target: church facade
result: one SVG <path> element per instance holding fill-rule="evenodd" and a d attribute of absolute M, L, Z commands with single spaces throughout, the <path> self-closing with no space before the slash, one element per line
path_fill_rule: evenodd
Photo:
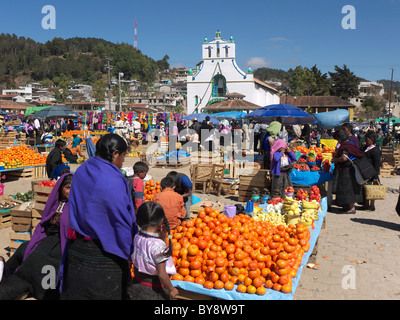
<path fill-rule="evenodd" d="M 232 37 L 228 40 L 223 39 L 220 32 L 218 30 L 215 37 L 211 42 L 205 37 L 202 46 L 202 59 L 196 66 L 196 70 L 189 70 L 187 81 L 187 113 L 189 114 L 201 112 L 203 108 L 214 101 L 219 101 L 225 98 L 228 93 L 238 93 L 244 95 L 244 99 L 255 104 L 260 105 L 260 107 L 273 104 L 278 104 L 280 100 L 277 90 L 271 86 L 255 78 L 254 77 L 251 68 L 245 72 L 240 69 L 236 62 L 235 48 L 236 44 Z"/>

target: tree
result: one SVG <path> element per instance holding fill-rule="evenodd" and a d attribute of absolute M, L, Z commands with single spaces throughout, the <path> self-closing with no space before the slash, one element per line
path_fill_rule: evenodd
<path fill-rule="evenodd" d="M 314 85 L 311 96 L 312 95 L 319 96 L 324 96 L 329 94 L 329 89 L 331 85 L 330 81 L 328 77 L 327 73 L 322 74 L 322 72 L 314 65 L 310 70 L 311 74 L 314 79 Z"/>
<path fill-rule="evenodd" d="M 362 105 L 366 110 L 367 112 L 372 111 L 383 111 L 385 107 L 385 103 L 383 99 L 379 99 L 373 96 L 369 96 L 371 97 L 367 97 L 362 103 Z"/>
<path fill-rule="evenodd" d="M 105 100 L 105 95 L 107 91 L 107 84 L 105 80 L 101 79 L 98 79 L 94 84 L 92 88 L 92 96 L 95 100 L 96 102 L 100 102 Z"/>
<path fill-rule="evenodd" d="M 53 81 L 57 85 L 58 89 L 55 94 L 55 98 L 58 104 L 59 103 L 64 103 L 69 95 L 70 95 L 69 88 L 71 82 L 64 74 L 60 74 L 62 75 Z"/>
<path fill-rule="evenodd" d="M 332 82 L 332 86 L 330 92 L 332 95 L 337 96 L 341 98 L 346 100 L 352 97 L 358 96 L 359 92 L 358 87 L 360 80 L 354 73 L 349 70 L 345 64 L 342 69 L 339 66 L 335 65 L 335 72 L 329 72 Z"/>
<path fill-rule="evenodd" d="M 307 96 L 311 95 L 312 91 L 316 84 L 316 82 L 310 71 L 307 67 L 298 66 L 293 70 L 289 70 L 289 74 L 290 74 L 289 78 L 290 94 L 296 96 L 302 96 L 306 95 Z"/>

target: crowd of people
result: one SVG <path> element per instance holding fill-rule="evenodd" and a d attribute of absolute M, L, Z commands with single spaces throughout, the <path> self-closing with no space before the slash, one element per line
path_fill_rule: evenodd
<path fill-rule="evenodd" d="M 129 181 L 120 171 L 128 150 L 128 145 L 120 132 L 105 135 L 96 143 L 96 154 L 83 163 L 73 174 L 68 171 L 61 172 L 46 204 L 40 224 L 36 227 L 31 240 L 22 244 L 7 262 L 0 256 L 0 299 L 14 299 L 27 292 L 37 299 L 172 299 L 179 293 L 168 278 L 176 272 L 171 255 L 171 242 L 165 241 L 171 231 L 189 218 L 192 195 L 192 183 L 186 175 L 172 170 L 160 182 L 161 192 L 156 194 L 152 201 L 144 202 L 144 180 L 150 169 L 144 162 L 136 162 L 133 168 L 134 176 Z M 381 154 L 378 141 L 381 128 L 370 126 L 364 130 L 356 130 L 348 122 L 330 131 L 313 129 L 309 126 L 283 126 L 278 120 L 266 125 L 255 122 L 242 126 L 235 121 L 214 125 L 207 119 L 200 124 L 196 119 L 190 124 L 176 124 L 177 129 L 172 129 L 172 135 L 185 137 L 186 142 L 195 139 L 206 148 L 212 148 L 216 139 L 233 138 L 237 133 L 240 141 L 245 141 L 254 132 L 254 151 L 264 154 L 264 168 L 270 169 L 272 181 L 271 197 L 283 197 L 285 188 L 292 185 L 289 174 L 297 157 L 287 144 L 294 139 L 303 140 L 306 144 L 317 143 L 322 139 L 334 139 L 338 142 L 332 160 L 335 167 L 334 189 L 336 205 L 342 207 L 344 213 L 354 213 L 358 202 L 363 210 L 375 210 L 374 201 L 364 201 L 362 184 L 358 181 L 353 163 L 365 157 L 376 172 L 365 183 L 371 184 L 378 183 L 381 160 Z M 64 141 L 58 140 L 51 158 L 54 167 L 47 169 L 50 177 L 55 167 L 59 167 L 61 154 L 67 147 Z M 42 269 L 46 266 L 53 266 L 56 276 L 52 284 L 44 288 Z M 199 137 L 205 132 L 201 129 L 207 129 L 207 137 Z M 159 130 L 165 130 L 165 125 L 159 124 Z M 70 148 L 76 147 L 77 139 Z"/>

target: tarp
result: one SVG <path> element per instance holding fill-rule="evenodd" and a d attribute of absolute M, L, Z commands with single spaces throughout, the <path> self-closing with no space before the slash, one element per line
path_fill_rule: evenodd
<path fill-rule="evenodd" d="M 387 123 L 388 118 L 376 118 L 374 121 L 374 123 L 378 122 L 383 121 L 386 123 Z M 391 119 L 390 117 L 390 122 L 391 124 L 394 120 L 394 123 L 400 123 L 400 119 L 396 117 L 392 117 Z"/>
<path fill-rule="evenodd" d="M 244 118 L 247 114 L 246 112 L 240 111 L 229 111 L 225 112 L 222 112 L 209 114 L 218 119 L 222 119 L 233 120 Z"/>
<path fill-rule="evenodd" d="M 25 116 L 27 116 L 43 109 L 51 107 L 52 106 L 37 106 L 35 107 L 27 107 L 26 111 L 25 112 Z"/>
<path fill-rule="evenodd" d="M 273 121 L 278 121 L 284 125 L 307 124 L 313 124 L 315 121 L 314 117 L 306 112 L 300 108 L 291 105 L 283 104 L 274 104 L 265 106 L 254 111 L 244 117 L 250 119 L 257 121 L 261 123 L 269 123 Z"/>
<path fill-rule="evenodd" d="M 348 110 L 342 109 L 338 109 L 333 111 L 320 113 L 315 113 L 313 114 L 314 116 L 317 121 L 317 125 L 323 129 L 333 129 L 341 125 L 345 122 L 349 121 L 350 114 Z"/>
<path fill-rule="evenodd" d="M 334 175 L 330 172 L 316 171 L 303 171 L 293 170 L 290 174 L 290 178 L 292 183 L 295 184 L 313 186 L 311 185 L 316 185 L 329 181 L 333 180 Z"/>
<path fill-rule="evenodd" d="M 240 293 L 236 291 L 237 286 L 236 284 L 233 290 L 229 291 L 223 289 L 219 290 L 215 289 L 206 289 L 201 285 L 194 283 L 182 281 L 171 280 L 173 286 L 189 291 L 198 293 L 217 298 L 228 300 L 292 300 L 300 279 L 303 269 L 307 263 L 309 258 L 312 253 L 321 230 L 323 221 L 327 212 L 327 199 L 325 196 L 321 201 L 321 211 L 319 214 L 319 219 L 315 223 L 314 228 L 310 227 L 311 235 L 309 242 L 310 246 L 309 250 L 303 254 L 302 262 L 297 272 L 297 276 L 292 279 L 292 292 L 288 293 L 283 293 L 272 289 L 268 289 L 265 295 L 261 296 L 256 294 Z"/>
<path fill-rule="evenodd" d="M 212 116 L 214 115 L 203 113 L 193 113 L 195 114 L 188 115 L 183 117 L 184 120 L 192 120 L 195 118 L 197 118 L 198 122 L 200 122 L 200 123 L 208 116 L 210 117 L 210 121 L 214 124 L 219 124 L 220 121 L 214 117 Z"/>
<path fill-rule="evenodd" d="M 320 142 L 320 144 L 325 146 L 328 147 L 336 147 L 336 146 L 338 142 L 337 140 L 333 139 L 321 139 Z"/>

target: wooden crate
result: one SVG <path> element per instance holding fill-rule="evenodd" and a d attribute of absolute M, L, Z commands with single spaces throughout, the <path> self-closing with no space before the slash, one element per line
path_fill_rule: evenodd
<path fill-rule="evenodd" d="M 208 152 L 195 152 L 190 154 L 190 162 L 193 164 L 220 164 L 224 163 L 223 158 L 219 152 L 212 152 L 214 153 Z"/>
<path fill-rule="evenodd" d="M 35 179 L 42 178 L 46 178 L 47 180 L 47 174 L 46 167 L 45 165 L 41 165 L 39 166 L 35 166 L 33 169 L 33 178 Z"/>
<path fill-rule="evenodd" d="M 11 227 L 12 223 L 11 222 L 11 218 L 10 211 L 8 211 L 6 212 L 0 213 L 0 230 L 10 227 Z"/>
<path fill-rule="evenodd" d="M 263 188 L 270 188 L 271 181 L 270 178 L 270 171 L 263 169 L 252 174 L 246 175 L 240 175 L 239 180 L 239 193 L 238 202 L 245 202 L 250 200 L 253 188 L 258 188 L 261 193 Z"/>
<path fill-rule="evenodd" d="M 195 204 L 190 207 L 190 215 L 193 219 L 193 217 L 197 217 L 197 214 L 200 209 L 204 209 L 207 206 L 209 206 L 221 212 L 223 212 L 224 208 L 225 205 L 217 201 L 218 202 L 213 201 L 215 202 L 203 200 L 198 203 Z"/>
<path fill-rule="evenodd" d="M 24 169 L 11 171 L 7 172 L 7 178 L 10 179 L 18 179 L 25 180 L 34 178 L 35 170 L 35 168 L 26 168 Z"/>
<path fill-rule="evenodd" d="M 25 202 L 20 205 L 10 210 L 11 219 L 12 225 L 12 230 L 18 232 L 31 232 L 32 230 L 32 203 L 30 202 Z"/>
<path fill-rule="evenodd" d="M 31 240 L 32 233 L 30 232 L 22 232 L 10 231 L 10 249 L 12 253 L 23 243 Z"/>

